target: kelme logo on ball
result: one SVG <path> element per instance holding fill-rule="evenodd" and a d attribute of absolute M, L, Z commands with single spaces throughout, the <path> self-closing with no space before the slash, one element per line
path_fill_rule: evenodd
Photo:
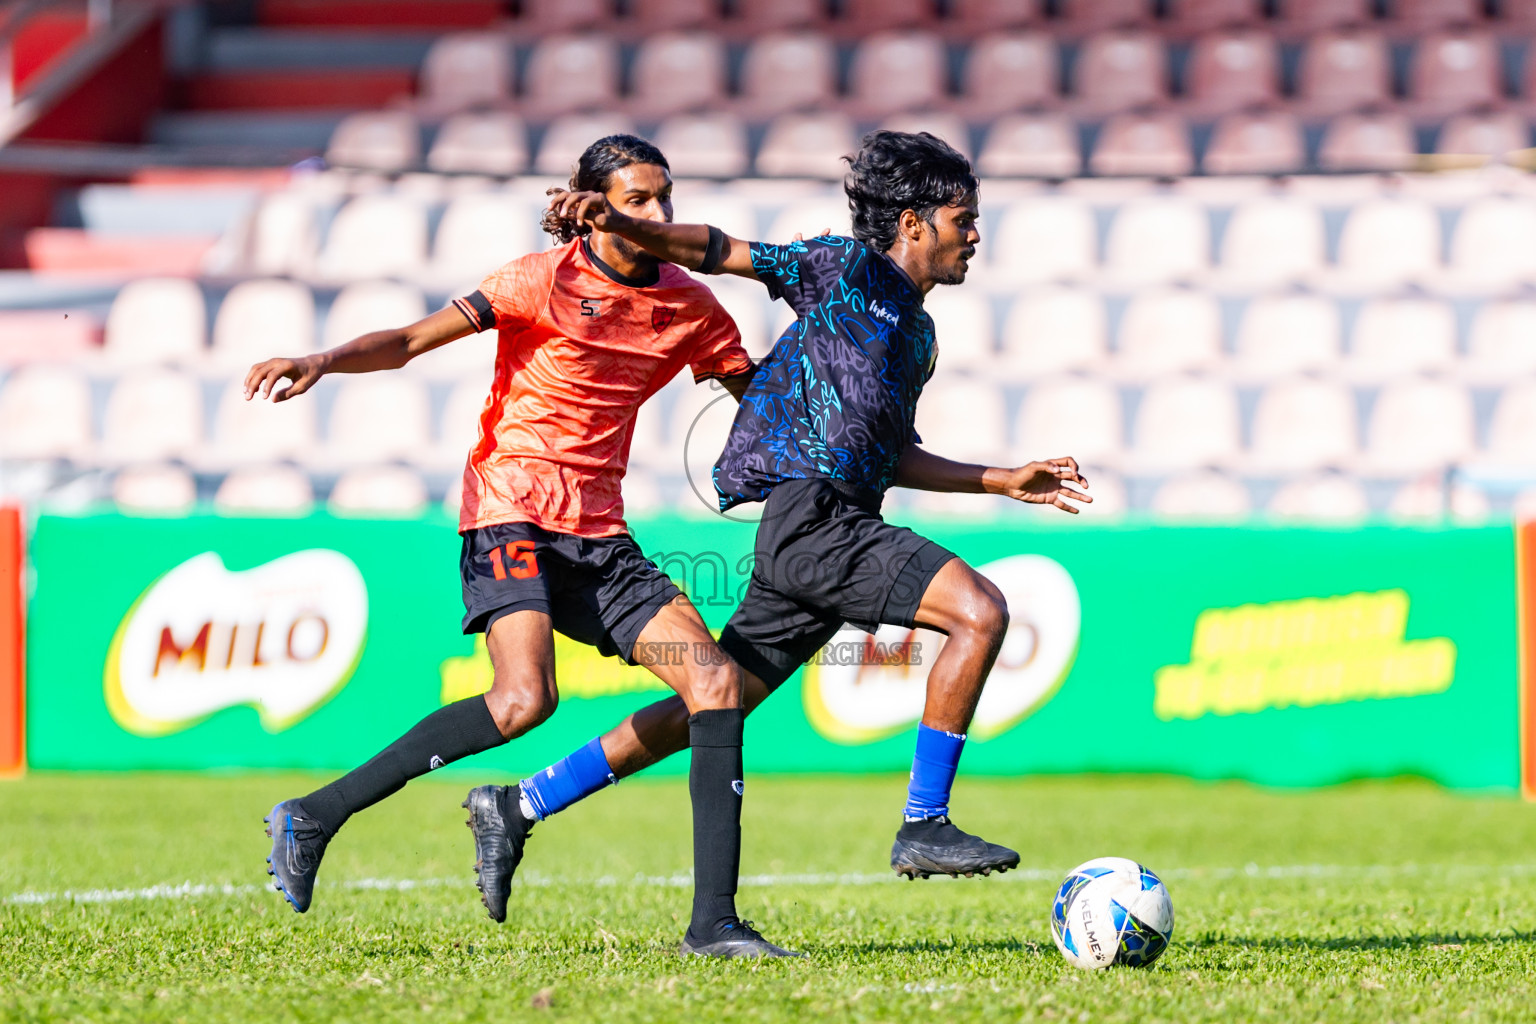
<path fill-rule="evenodd" d="M 1071 669 L 1077 652 L 1081 625 L 1079 594 L 1070 574 L 1057 562 L 1041 555 L 1016 555 L 977 568 L 1003 591 L 1010 613 L 1010 624 L 1000 653 L 981 696 L 969 734 L 981 740 L 1006 732 L 1044 705 L 1053 696 Z M 803 691 L 806 713 L 813 727 L 826 738 L 845 743 L 871 742 L 911 727 L 922 718 L 928 672 L 946 637 L 932 631 L 883 625 L 873 638 L 854 627 L 844 627 L 823 652 L 805 670 Z M 841 655 L 861 644 L 870 656 L 850 658 Z"/>
<path fill-rule="evenodd" d="M 104 681 L 106 703 L 113 718 L 128 732 L 157 737 L 185 729 L 222 709 L 242 705 L 255 707 L 264 728 L 275 733 L 295 725 L 336 694 L 352 676 L 364 647 L 369 601 L 363 577 L 353 561 L 336 551 L 317 549 L 293 553 L 244 571 L 229 571 L 215 552 L 195 556 L 161 576 L 138 599 L 120 624 L 108 653 Z"/>

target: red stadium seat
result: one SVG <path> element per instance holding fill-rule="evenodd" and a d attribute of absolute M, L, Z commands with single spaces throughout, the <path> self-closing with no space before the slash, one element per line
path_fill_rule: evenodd
<path fill-rule="evenodd" d="M 1264 16 L 1262 0 L 1174 0 L 1171 11 L 1172 23 L 1179 31 L 1189 33 L 1201 33 L 1228 27 L 1244 25 L 1262 21 Z"/>
<path fill-rule="evenodd" d="M 1113 111 L 1162 100 L 1166 94 L 1167 76 L 1166 59 L 1162 41 L 1153 33 L 1141 30 L 1108 31 L 1090 38 L 1083 45 L 1073 77 L 1075 98 L 1079 104 L 1092 110 Z"/>
<path fill-rule="evenodd" d="M 1284 110 L 1273 109 L 1230 113 L 1217 123 L 1203 161 L 1204 170 L 1213 174 L 1268 174 L 1294 172 L 1302 169 L 1306 161 L 1305 143 L 1301 126 L 1294 115 Z"/>
<path fill-rule="evenodd" d="M 1483 0 L 1394 0 L 1391 6 L 1392 20 L 1403 27 L 1415 30 L 1425 30 L 1480 21 L 1483 17 Z"/>
<path fill-rule="evenodd" d="M 1402 170 L 1412 165 L 1416 158 L 1416 139 L 1411 122 L 1405 115 L 1385 110 L 1378 110 L 1345 115 L 1334 119 L 1325 130 L 1318 160 L 1326 170 L 1353 171 L 1382 170 Z"/>
<path fill-rule="evenodd" d="M 1420 40 L 1415 49 L 1411 76 L 1410 95 L 1421 105 L 1442 109 L 1457 109 L 1498 100 L 1500 96 L 1500 69 L 1497 43 L 1491 34 L 1477 29 L 1452 29 L 1430 35 Z"/>
<path fill-rule="evenodd" d="M 1058 99 L 1060 72 L 1056 45 L 1050 36 L 1038 32 L 995 33 L 979 39 L 969 49 L 963 72 L 962 95 L 956 104 L 967 116 L 980 117 L 1053 102 Z"/>
<path fill-rule="evenodd" d="M 684 29 L 717 27 L 721 19 L 721 5 L 719 0 L 629 0 L 627 6 L 628 20 L 645 33 Z"/>
<path fill-rule="evenodd" d="M 538 36 L 552 33 L 604 27 L 614 15 L 610 0 L 521 0 L 518 6 L 521 14 L 512 24 L 519 34 Z"/>
<path fill-rule="evenodd" d="M 846 114 L 829 112 L 817 114 L 789 114 L 781 116 L 770 124 L 756 161 L 757 172 L 768 177 L 806 177 L 836 180 L 843 178 L 845 167 L 841 158 L 856 149 L 857 141 L 854 123 Z"/>
<path fill-rule="evenodd" d="M 893 31 L 877 33 L 860 44 L 854 53 L 850 77 L 851 102 L 858 111 L 875 116 L 897 111 L 928 107 L 943 101 L 946 91 L 947 61 L 943 45 L 937 36 L 922 31 Z"/>
<path fill-rule="evenodd" d="M 769 115 L 828 102 L 836 95 L 837 56 L 830 40 L 814 31 L 772 34 L 753 41 L 746 51 L 741 75 L 742 111 L 753 116 Z"/>
<path fill-rule="evenodd" d="M 734 115 L 723 111 L 676 115 L 661 122 L 656 130 L 654 138 L 657 145 L 667 156 L 673 175 L 680 177 L 732 178 L 747 174 L 751 166 L 746 125 Z"/>
<path fill-rule="evenodd" d="M 1531 147 L 1531 131 L 1529 123 L 1515 111 L 1486 108 L 1455 115 L 1442 127 L 1436 147 L 1437 154 L 1474 154 L 1500 158 L 1513 151 Z"/>
<path fill-rule="evenodd" d="M 1299 96 L 1310 109 L 1336 111 L 1367 103 L 1387 101 L 1390 97 L 1390 61 L 1385 39 L 1376 31 L 1360 28 L 1347 28 L 1320 34 L 1309 39 L 1302 56 L 1299 83 Z"/>
<path fill-rule="evenodd" d="M 871 33 L 901 28 L 931 28 L 937 20 L 937 10 L 932 0 L 842 0 L 839 17 L 831 24 L 835 31 L 861 37 Z"/>
<path fill-rule="evenodd" d="M 1090 158 L 1090 169 L 1098 175 L 1128 175 L 1177 176 L 1190 174 L 1195 167 L 1187 125 L 1179 115 L 1163 110 L 1149 110 L 1115 115 L 1104 124 Z"/>
<path fill-rule="evenodd" d="M 1082 171 L 1082 157 L 1076 123 L 1064 115 L 1041 113 L 1004 114 L 989 127 L 978 162 L 978 169 L 983 175 L 1012 176 L 1073 177 Z"/>
<path fill-rule="evenodd" d="M 1272 34 L 1257 29 L 1236 29 L 1212 33 L 1199 38 L 1192 48 L 1188 76 L 1188 89 L 1194 106 L 1203 112 L 1222 112 L 1276 99 L 1279 93 L 1279 72 L 1278 53 Z"/>
<path fill-rule="evenodd" d="M 1307 33 L 1370 21 L 1373 15 L 1373 0 L 1280 0 L 1280 23 L 1288 33 Z"/>
<path fill-rule="evenodd" d="M 658 117 L 683 110 L 714 105 L 724 99 L 726 91 L 726 50 L 719 37 L 709 32 L 664 32 L 645 39 L 638 48 L 632 73 L 632 108 L 639 117 Z"/>
<path fill-rule="evenodd" d="M 619 53 L 612 40 L 603 35 L 559 35 L 546 38 L 534 50 L 529 60 L 524 81 L 525 111 L 533 116 L 545 116 L 579 110 L 612 106 L 619 92 Z"/>
<path fill-rule="evenodd" d="M 443 36 L 433 43 L 422 65 L 419 92 L 423 106 L 436 114 L 503 102 L 513 93 L 513 74 L 511 40 L 502 33 L 467 33 Z"/>
<path fill-rule="evenodd" d="M 1036 0 L 950 0 L 947 26 L 962 38 L 972 39 L 979 44 L 992 32 L 1013 29 L 1035 22 L 1043 16 L 1042 4 Z"/>
<path fill-rule="evenodd" d="M 881 121 L 880 128 L 894 131 L 912 133 L 926 132 L 939 138 L 970 159 L 974 157 L 970 143 L 970 132 L 966 122 L 957 113 L 931 112 L 915 112 L 894 115 Z"/>
<path fill-rule="evenodd" d="M 1499 7 L 1502 25 L 1511 29 L 1536 29 L 1536 0 L 1501 0 Z"/>
<path fill-rule="evenodd" d="M 1058 0 L 1056 8 L 1062 19 L 1062 28 L 1071 33 L 1086 33 L 1132 25 L 1145 24 L 1152 19 L 1154 13 L 1152 0 Z"/>

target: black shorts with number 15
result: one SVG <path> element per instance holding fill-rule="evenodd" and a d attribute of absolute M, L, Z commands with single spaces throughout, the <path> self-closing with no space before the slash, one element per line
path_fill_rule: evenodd
<path fill-rule="evenodd" d="M 551 615 L 553 628 L 564 635 L 635 665 L 632 654 L 640 632 L 663 606 L 681 596 L 681 590 L 646 557 L 628 534 L 593 539 L 552 532 L 530 523 L 505 523 L 474 529 L 462 534 L 461 579 L 465 609 L 463 633 L 488 632 L 496 619 L 519 610 L 539 610 Z"/>

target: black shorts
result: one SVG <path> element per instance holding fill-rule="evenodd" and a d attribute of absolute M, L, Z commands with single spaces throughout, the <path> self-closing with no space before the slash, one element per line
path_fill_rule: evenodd
<path fill-rule="evenodd" d="M 628 534 L 593 539 L 551 532 L 530 523 L 504 523 L 473 529 L 462 535 L 461 580 L 466 611 L 463 621 L 463 633 L 488 632 L 495 620 L 518 610 L 539 610 L 551 615 L 553 628 L 571 639 L 596 647 L 603 655 L 619 657 L 629 664 L 640 632 L 663 606 L 681 596 L 681 590 L 646 557 Z"/>
<path fill-rule="evenodd" d="M 886 524 L 873 503 L 860 503 L 822 478 L 778 483 L 770 493 L 757 532 L 754 567 L 746 594 L 722 633 L 719 645 L 747 670 L 775 689 L 830 640 L 846 621 L 871 633 L 882 623 L 911 627 L 931 578 L 956 555 L 908 529 Z"/>

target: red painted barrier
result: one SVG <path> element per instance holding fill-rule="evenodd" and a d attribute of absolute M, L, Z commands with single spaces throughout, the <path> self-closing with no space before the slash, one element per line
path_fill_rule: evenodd
<path fill-rule="evenodd" d="M 14 508 L 0 508 L 0 775 L 19 774 L 25 767 L 25 709 L 23 594 L 23 549 L 20 511 Z"/>

